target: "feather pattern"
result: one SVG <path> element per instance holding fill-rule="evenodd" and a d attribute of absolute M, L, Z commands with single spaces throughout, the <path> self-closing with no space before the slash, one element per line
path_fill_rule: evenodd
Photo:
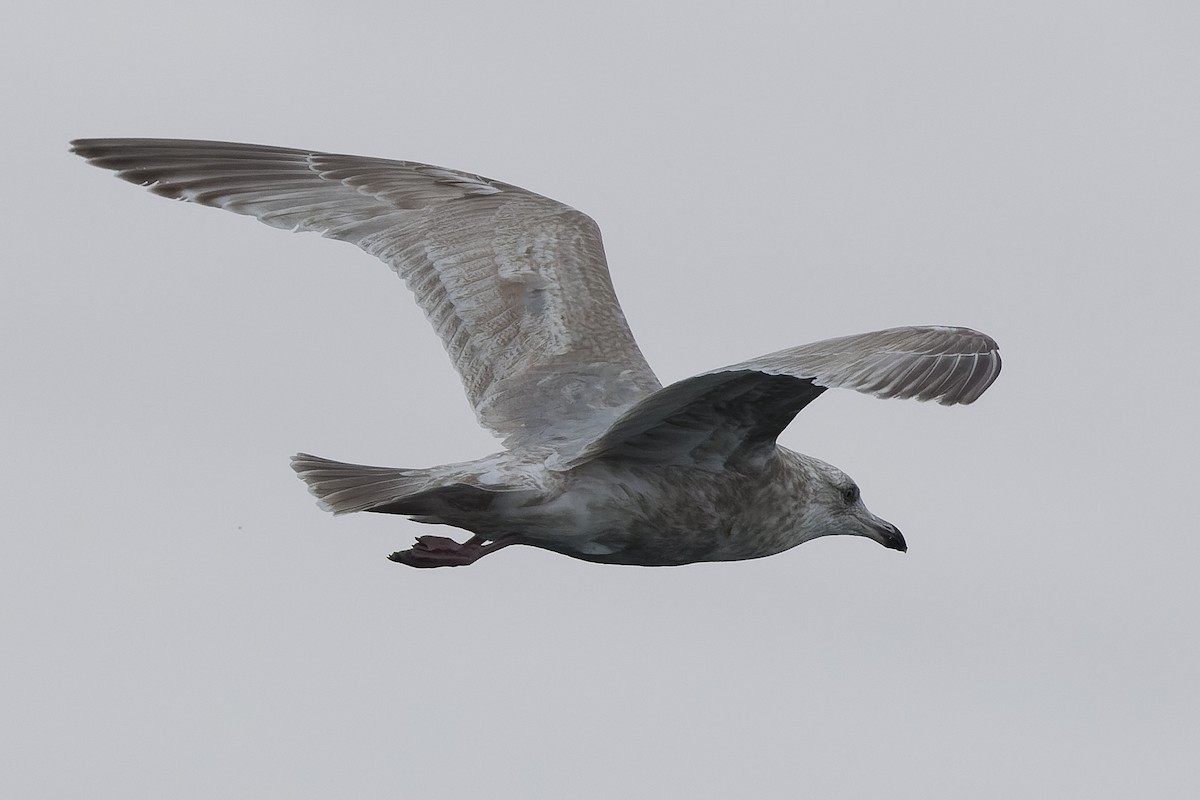
<path fill-rule="evenodd" d="M 935 400 L 944 405 L 970 404 L 999 376 L 1001 361 L 995 340 L 968 328 L 926 326 L 896 328 L 832 339 L 775 352 L 674 383 L 640 401 L 575 458 L 564 463 L 567 468 L 600 457 L 660 463 L 701 465 L 717 472 L 743 460 L 760 463 L 774 450 L 776 438 L 801 410 L 828 388 L 848 388 L 878 397 Z"/>
<path fill-rule="evenodd" d="M 89 139 L 72 142 L 75 153 L 155 193 L 252 216 L 273 227 L 317 233 L 354 244 L 388 264 L 409 286 L 446 348 L 481 423 L 503 437 L 509 446 L 533 443 L 548 446 L 594 436 L 626 408 L 660 386 L 632 336 L 612 288 L 598 228 L 589 217 L 565 205 L 516 187 L 463 172 L 423 164 L 258 145 L 185 140 Z"/>

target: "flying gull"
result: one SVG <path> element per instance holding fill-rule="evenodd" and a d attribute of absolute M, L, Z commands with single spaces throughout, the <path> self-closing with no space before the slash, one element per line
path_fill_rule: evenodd
<path fill-rule="evenodd" d="M 611 284 L 598 227 L 590 217 L 549 198 L 474 174 L 424 164 L 248 144 L 162 139 L 85 139 L 72 142 L 73 152 L 157 194 L 250 215 L 271 226 L 349 241 L 384 262 L 403 278 L 444 343 L 480 423 L 502 438 L 505 450 L 475 461 L 418 469 L 364 466 L 298 453 L 291 466 L 326 510 L 339 514 L 361 511 L 406 515 L 416 521 L 454 526 L 474 534 L 467 542 L 427 535 L 389 558 L 414 567 L 463 566 L 510 544 L 524 544 L 599 563 L 657 565 L 748 559 L 776 554 L 817 537 L 838 534 L 865 536 L 893 550 L 907 550 L 899 529 L 868 511 L 852 478 L 827 463 L 779 446 L 775 440 L 801 409 L 829 388 L 847 388 L 879 397 L 971 404 L 1000 373 L 1001 361 L 994 339 L 968 328 L 935 326 L 893 328 L 790 348 L 662 386 L 645 360 L 628 327 Z"/>

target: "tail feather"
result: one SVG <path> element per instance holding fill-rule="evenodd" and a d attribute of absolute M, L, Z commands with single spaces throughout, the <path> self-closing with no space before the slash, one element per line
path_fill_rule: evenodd
<path fill-rule="evenodd" d="M 428 488 L 431 475 L 428 470 L 394 468 L 351 464 L 300 453 L 291 458 L 291 467 L 308 486 L 310 493 L 317 497 L 319 507 L 337 515 L 366 510 L 396 502 Z"/>

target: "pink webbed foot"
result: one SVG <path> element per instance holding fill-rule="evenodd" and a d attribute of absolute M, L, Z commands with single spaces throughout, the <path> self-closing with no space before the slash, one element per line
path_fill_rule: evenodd
<path fill-rule="evenodd" d="M 488 544 L 486 538 L 476 535 L 462 545 L 451 538 L 427 535 L 418 537 L 414 546 L 407 550 L 395 552 L 388 557 L 392 561 L 413 567 L 424 568 L 469 565 L 485 555 L 503 547 L 512 542 L 499 541 Z"/>

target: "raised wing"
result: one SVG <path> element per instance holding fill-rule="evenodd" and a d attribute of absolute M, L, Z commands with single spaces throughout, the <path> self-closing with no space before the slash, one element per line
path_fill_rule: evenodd
<path fill-rule="evenodd" d="M 73 152 L 157 194 L 250 215 L 276 228 L 314 232 L 352 243 L 385 262 L 404 279 L 445 345 L 481 423 L 504 438 L 509 447 L 529 443 L 553 445 L 595 435 L 625 409 L 660 386 L 630 332 L 611 285 L 598 227 L 589 217 L 565 205 L 517 187 L 462 172 L 422 164 L 257 145 L 201 141 L 144 139 L 89 139 L 72 142 Z"/>
<path fill-rule="evenodd" d="M 847 388 L 883 398 L 935 400 L 944 405 L 973 403 L 1000 373 L 1001 361 L 995 340 L 971 329 L 934 326 L 897 328 L 827 340 L 776 352 L 677 382 L 638 402 L 570 463 L 606 457 L 724 469 L 729 462 L 763 457 L 795 415 L 828 388 Z"/>

